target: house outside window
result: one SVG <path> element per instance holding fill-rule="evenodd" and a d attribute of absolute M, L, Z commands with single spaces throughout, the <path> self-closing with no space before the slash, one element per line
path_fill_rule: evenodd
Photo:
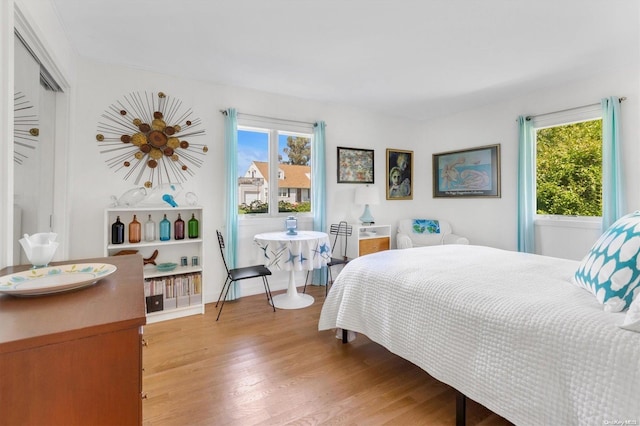
<path fill-rule="evenodd" d="M 554 123 L 545 125 L 545 120 L 536 119 L 534 125 L 536 136 L 536 211 L 538 216 L 583 217 L 600 217 L 602 213 L 602 120 L 599 111 L 586 110 L 581 113 L 581 119 L 563 122 L 561 117 L 550 118 Z"/>
<path fill-rule="evenodd" d="M 311 164 L 312 134 L 293 132 L 275 128 L 263 128 L 238 126 L 238 213 L 265 216 L 276 216 L 294 212 L 311 212 Z"/>

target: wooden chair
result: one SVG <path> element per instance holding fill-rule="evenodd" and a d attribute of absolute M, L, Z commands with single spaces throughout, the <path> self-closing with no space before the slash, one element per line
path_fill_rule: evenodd
<path fill-rule="evenodd" d="M 261 277 L 263 282 L 267 299 L 271 304 L 274 312 L 276 311 L 273 301 L 267 278 L 268 275 L 271 275 L 271 271 L 263 265 L 256 265 L 231 269 L 230 270 L 225 259 L 224 252 L 225 245 L 223 237 L 220 231 L 216 229 L 220 249 L 224 265 L 227 272 L 227 276 L 219 297 L 215 306 L 216 308 L 222 298 L 222 303 L 216 319 L 218 321 L 230 288 L 232 283 L 246 279 Z M 222 297 L 224 292 L 224 299 Z"/>
<path fill-rule="evenodd" d="M 334 236 L 332 247 L 332 256 L 330 260 L 327 264 L 327 279 L 325 289 L 325 297 L 328 293 L 329 285 L 333 283 L 333 280 L 331 271 L 331 267 L 338 265 L 346 265 L 349 261 L 347 254 L 347 247 L 348 237 L 352 235 L 352 225 L 349 225 L 346 221 L 342 221 L 337 224 L 331 224 L 329 234 Z M 341 247 L 342 251 L 340 256 L 335 256 L 335 248 L 339 239 L 341 240 Z M 303 293 L 306 292 L 306 288 L 309 277 L 309 270 L 305 280 L 305 285 L 303 289 Z"/>

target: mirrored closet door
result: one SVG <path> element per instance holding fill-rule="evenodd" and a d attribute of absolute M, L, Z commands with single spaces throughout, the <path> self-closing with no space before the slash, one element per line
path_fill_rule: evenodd
<path fill-rule="evenodd" d="M 21 235 L 52 231 L 52 226 L 54 191 L 54 162 L 56 101 L 55 88 L 47 77 L 46 71 L 16 33 L 14 49 L 15 62 L 14 95 L 14 246 L 14 264 L 29 263 L 17 242 Z"/>

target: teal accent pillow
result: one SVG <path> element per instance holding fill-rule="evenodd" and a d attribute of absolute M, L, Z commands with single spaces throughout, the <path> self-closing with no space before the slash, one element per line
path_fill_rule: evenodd
<path fill-rule="evenodd" d="M 426 234 L 424 233 L 433 234 L 439 234 L 440 232 L 439 220 L 417 219 L 413 219 L 412 228 L 414 233 L 421 234 Z"/>
<path fill-rule="evenodd" d="M 575 282 L 593 293 L 599 302 L 605 305 L 605 310 L 611 312 L 619 312 L 629 308 L 634 298 L 640 295 L 640 257 L 638 256 L 640 248 L 640 210 L 619 219 L 601 236 L 581 262 L 574 276 Z"/>

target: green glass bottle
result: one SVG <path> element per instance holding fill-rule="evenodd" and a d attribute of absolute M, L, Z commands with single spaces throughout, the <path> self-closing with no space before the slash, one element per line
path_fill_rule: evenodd
<path fill-rule="evenodd" d="M 199 236 L 199 223 L 197 219 L 196 220 L 195 215 L 196 214 L 192 213 L 192 217 L 188 222 L 188 237 L 191 238 L 198 238 Z"/>

